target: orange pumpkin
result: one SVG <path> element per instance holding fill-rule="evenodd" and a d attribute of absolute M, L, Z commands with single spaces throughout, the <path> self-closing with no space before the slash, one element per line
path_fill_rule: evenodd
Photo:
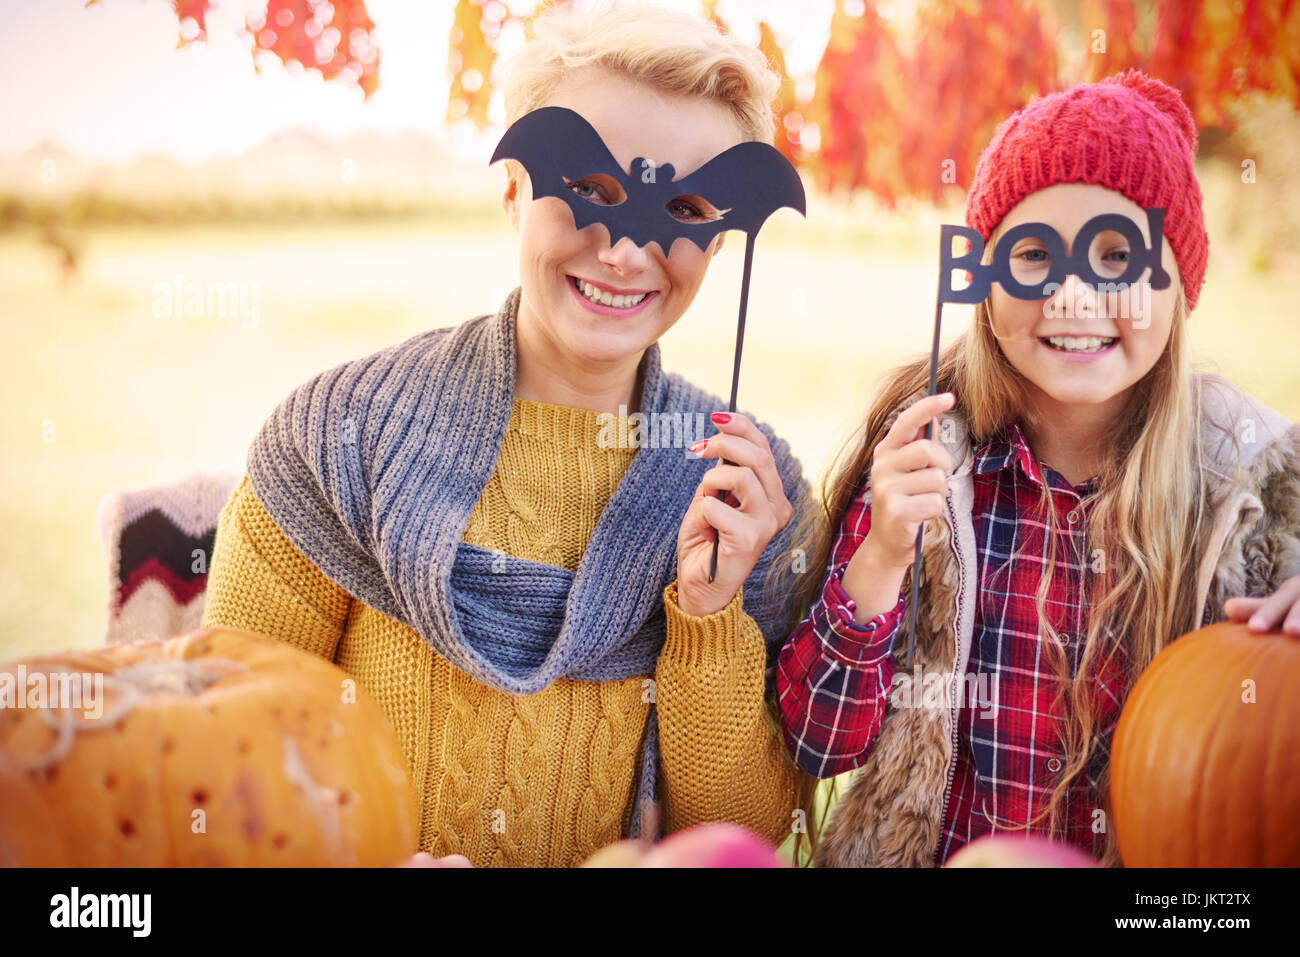
<path fill-rule="evenodd" d="M 1218 623 L 1185 635 L 1160 652 L 1137 680 L 1126 702 L 1115 733 L 1111 755 L 1110 790 L 1118 847 L 1126 867 L 1215 867 L 1300 866 L 1300 639 L 1277 632 L 1263 635 L 1250 632 L 1243 623 Z"/>
<path fill-rule="evenodd" d="M 0 665 L 0 864 L 11 866 L 380 866 L 401 862 L 417 849 L 416 803 L 400 742 L 372 698 L 335 665 L 260 634 L 207 627 L 167 640 L 118 645 L 87 652 L 69 652 Z"/>

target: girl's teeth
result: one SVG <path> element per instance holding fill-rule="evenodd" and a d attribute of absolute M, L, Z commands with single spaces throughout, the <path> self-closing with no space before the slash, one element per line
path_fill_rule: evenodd
<path fill-rule="evenodd" d="M 1047 339 L 1052 347 L 1063 351 L 1092 352 L 1107 348 L 1115 342 L 1115 338 L 1091 337 L 1072 337 L 1054 336 Z"/>
<path fill-rule="evenodd" d="M 583 295 L 591 301 L 616 308 L 629 308 L 640 303 L 649 294 L 631 295 L 613 295 L 579 279 L 576 284 Z"/>

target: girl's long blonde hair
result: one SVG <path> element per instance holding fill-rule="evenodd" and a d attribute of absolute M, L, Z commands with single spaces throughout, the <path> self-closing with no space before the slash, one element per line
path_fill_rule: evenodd
<path fill-rule="evenodd" d="M 1135 385 L 1108 444 L 1086 526 L 1086 554 L 1077 557 L 1083 568 L 1084 593 L 1079 600 L 1091 604 L 1077 672 L 1074 676 L 1044 607 L 1057 561 L 1055 542 L 1059 526 L 1045 486 L 1035 516 L 1046 525 L 1050 551 L 1037 595 L 1040 643 L 1057 677 L 1056 707 L 1065 713 L 1064 761 L 1047 805 L 1026 826 L 1045 820 L 1052 837 L 1064 836 L 1067 795 L 1076 781 L 1089 782 L 1095 830 L 1106 833 L 1101 863 L 1119 864 L 1109 807 L 1108 764 L 1102 752 L 1095 695 L 1098 674 L 1113 666 L 1131 683 L 1166 644 L 1195 627 L 1198 560 L 1208 542 L 1210 506 L 1208 481 L 1201 467 L 1199 381 L 1193 377 L 1185 327 L 1186 300 L 1180 283 L 1177 289 L 1169 339 L 1154 367 Z M 1017 421 L 1027 421 L 1028 383 L 1000 350 L 988 300 L 977 305 L 972 326 L 941 352 L 937 375 L 938 389 L 956 394 L 956 411 L 965 417 L 973 447 L 993 437 Z M 929 357 L 896 368 L 886 378 L 872 402 L 863 428 L 844 446 L 826 475 L 817 530 L 807 533 L 814 541 L 808 569 L 825 569 L 833 540 L 857 487 L 870 469 L 874 447 L 884 438 L 890 413 L 910 396 L 928 387 Z M 820 575 L 805 575 L 797 605 L 807 610 L 821 591 Z M 990 261 L 1000 230 L 986 243 L 985 262 Z"/>

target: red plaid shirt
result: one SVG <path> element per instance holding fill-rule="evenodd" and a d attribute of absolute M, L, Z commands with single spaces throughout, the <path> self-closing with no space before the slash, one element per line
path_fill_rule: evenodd
<path fill-rule="evenodd" d="M 1014 828 L 1047 835 L 1045 809 L 1063 763 L 1062 717 L 1054 707 L 1057 675 L 1043 652 L 1035 599 L 1049 553 L 1045 525 L 1035 517 L 1044 479 L 1050 487 L 1058 533 L 1055 570 L 1045 606 L 1050 623 L 1061 635 L 1076 669 L 1089 619 L 1083 587 L 1090 558 L 1084 539 L 1085 518 L 1095 487 L 1092 481 L 1076 489 L 1052 469 L 1036 461 L 1018 425 L 977 449 L 973 470 L 974 501 L 972 514 L 980 575 L 966 688 L 977 689 L 959 708 L 957 752 L 936 864 L 981 835 Z M 893 609 L 862 625 L 853 620 L 854 604 L 842 585 L 843 572 L 870 529 L 865 479 L 852 500 L 834 542 L 824 592 L 779 653 L 777 681 L 786 743 L 801 769 L 820 778 L 840 774 L 864 764 L 883 720 L 895 669 L 892 646 L 905 612 L 905 594 Z M 1094 683 L 1095 719 L 1101 734 L 1086 776 L 1094 787 L 1108 757 L 1110 740 L 1128 687 L 1122 651 Z M 1066 840 L 1097 856 L 1102 852 L 1105 834 L 1094 832 L 1094 802 L 1083 783 L 1076 780 L 1066 804 Z"/>

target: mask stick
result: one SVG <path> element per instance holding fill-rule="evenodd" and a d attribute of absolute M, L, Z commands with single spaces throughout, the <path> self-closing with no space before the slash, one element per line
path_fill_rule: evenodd
<path fill-rule="evenodd" d="M 917 623 L 917 610 L 922 547 L 924 534 L 924 522 L 918 528 L 917 532 L 911 580 L 911 591 L 908 608 L 909 630 L 907 657 L 903 667 L 908 670 L 912 668 L 914 659 Z M 943 300 L 937 293 L 928 388 L 927 395 L 932 396 L 937 392 L 937 371 L 940 343 L 941 320 Z M 933 419 L 926 423 L 925 437 L 928 440 L 933 438 Z M 943 276 L 941 268 L 940 281 L 940 293 L 942 289 Z"/>
<path fill-rule="evenodd" d="M 730 397 L 728 411 L 734 413 L 736 409 L 739 376 L 747 310 L 747 305 L 752 263 L 755 232 L 747 232 L 741 290 Z M 709 576 L 709 583 L 713 582 L 716 576 L 719 544 L 719 533 L 715 528 Z M 725 491 L 720 491 L 717 496 L 721 500 L 725 497 Z M 723 459 L 723 464 L 732 464 Z"/>

